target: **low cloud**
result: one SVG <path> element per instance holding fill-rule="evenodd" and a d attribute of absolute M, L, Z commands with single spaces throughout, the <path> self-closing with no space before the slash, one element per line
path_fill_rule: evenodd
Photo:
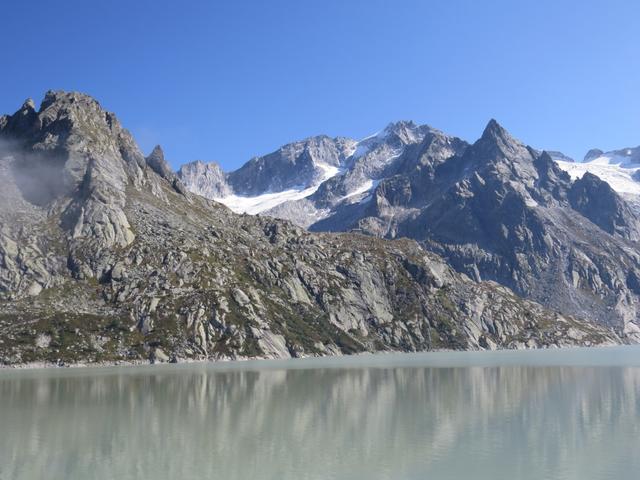
<path fill-rule="evenodd" d="M 43 207 L 47 205 L 66 190 L 64 170 L 66 156 L 47 153 L 38 153 L 26 152 L 18 146 L 16 142 L 0 140 L 0 158 L 3 176 L 7 176 L 11 178 L 3 178 L 2 182 L 13 181 L 24 199 L 32 204 Z M 9 198 L 2 201 L 10 201 Z M 11 205 L 4 205 L 5 208 Z"/>

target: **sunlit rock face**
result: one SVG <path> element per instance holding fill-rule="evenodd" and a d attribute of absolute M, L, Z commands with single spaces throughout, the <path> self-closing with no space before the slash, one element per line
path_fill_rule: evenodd
<path fill-rule="evenodd" d="M 90 237 L 105 246 L 126 246 L 133 241 L 134 235 L 124 212 L 126 187 L 128 183 L 140 183 L 145 160 L 129 133 L 121 127 L 114 115 L 104 111 L 94 99 L 82 94 L 50 91 L 46 95 L 37 113 L 31 100 L 26 102 L 20 110 L 8 118 L 1 132 L 5 151 L 14 157 L 12 164 L 13 178 L 25 201 L 44 208 L 59 207 L 67 229 L 77 237 Z"/>
<path fill-rule="evenodd" d="M 178 172 L 178 175 L 190 191 L 199 195 L 212 199 L 230 196 L 233 192 L 226 179 L 226 175 L 218 164 L 213 162 L 207 163 L 200 161 L 195 161 L 181 166 Z"/>

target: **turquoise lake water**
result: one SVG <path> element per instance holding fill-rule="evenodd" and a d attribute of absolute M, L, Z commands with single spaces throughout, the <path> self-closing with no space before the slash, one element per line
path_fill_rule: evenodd
<path fill-rule="evenodd" d="M 472 479 L 640 479 L 640 347 L 614 347 L 610 348 L 512 352 L 389 354 L 323 359 L 129 367 L 0 371 L 0 479 Z"/>

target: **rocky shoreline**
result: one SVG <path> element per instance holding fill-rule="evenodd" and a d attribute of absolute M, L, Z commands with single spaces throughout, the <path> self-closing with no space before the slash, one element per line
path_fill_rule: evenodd
<path fill-rule="evenodd" d="M 0 364 L 0 370 L 31 370 L 50 369 L 54 370 L 65 369 L 89 369 L 119 367 L 182 365 L 196 364 L 201 365 L 228 365 L 233 364 L 237 365 L 249 362 L 272 362 L 298 360 L 322 359 L 327 361 L 343 357 L 350 357 L 350 358 L 391 355 L 408 355 L 438 353 L 475 353 L 533 351 L 555 350 L 560 349 L 564 350 L 579 349 L 601 349 L 622 346 L 616 343 L 591 346 L 573 346 L 559 347 L 554 345 L 541 348 L 524 348 L 489 350 L 459 350 L 443 349 L 413 352 L 391 351 L 365 352 L 343 355 L 303 356 L 296 358 L 253 357 L 239 358 L 220 358 L 215 360 L 182 358 L 169 361 L 136 360 L 128 361 L 123 360 L 119 361 L 81 362 L 68 364 L 47 362 L 35 362 L 20 364 Z"/>

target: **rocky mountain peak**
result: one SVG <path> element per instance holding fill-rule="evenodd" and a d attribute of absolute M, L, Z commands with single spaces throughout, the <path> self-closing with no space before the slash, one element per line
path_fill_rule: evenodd
<path fill-rule="evenodd" d="M 162 178 L 168 181 L 177 192 L 182 194 L 186 194 L 187 190 L 185 186 L 181 180 L 172 169 L 166 160 L 161 145 L 156 145 L 149 156 L 146 158 L 146 162 L 149 167 Z"/>
<path fill-rule="evenodd" d="M 536 197 L 544 204 L 550 204 L 550 199 L 547 193 L 557 200 L 561 202 L 565 200 L 567 190 L 571 184 L 571 178 L 566 172 L 559 167 L 554 157 L 553 152 L 543 151 L 534 160 L 533 164 L 537 172 L 538 176 Z"/>
<path fill-rule="evenodd" d="M 49 90 L 45 94 L 44 98 L 41 103 L 40 112 L 54 105 L 58 107 L 68 106 L 76 104 L 80 109 L 89 105 L 101 109 L 99 102 L 91 96 L 77 91 Z"/>
<path fill-rule="evenodd" d="M 38 116 L 42 122 L 42 129 L 44 133 L 54 133 L 50 130 L 56 130 L 64 137 L 74 134 L 83 136 L 98 143 L 107 141 L 109 137 L 116 136 L 122 128 L 114 114 L 103 109 L 99 102 L 90 96 L 79 92 L 55 91 L 50 90 L 45 95 L 38 112 Z M 140 154 L 140 159 L 144 158 Z"/>
<path fill-rule="evenodd" d="M 0 121 L 0 133 L 4 134 L 5 137 L 13 137 L 19 132 L 32 128 L 37 115 L 34 101 L 29 97 L 13 115 L 4 115 Z"/>
<path fill-rule="evenodd" d="M 311 186 L 320 182 L 325 179 L 340 166 L 354 148 L 355 141 L 343 138 L 331 138 L 325 135 L 319 135 L 285 145 L 273 152 L 260 157 L 255 157 L 238 169 L 227 174 L 227 180 L 233 188 L 234 192 L 240 195 L 251 196 Z"/>
<path fill-rule="evenodd" d="M 544 150 L 535 158 L 534 162 L 539 172 L 540 171 L 545 171 L 547 172 L 552 171 L 561 176 L 567 181 L 571 180 L 568 174 L 558 167 L 554 153 Z"/>
<path fill-rule="evenodd" d="M 65 227 L 76 237 L 92 238 L 102 245 L 127 245 L 135 238 L 123 210 L 126 198 L 125 188 L 130 184 L 140 187 L 145 180 L 145 159 L 129 132 L 122 128 L 114 114 L 105 111 L 97 101 L 89 96 L 78 92 L 48 91 L 39 110 L 35 111 L 32 102 L 26 102 L 21 109 L 8 118 L 0 135 L 11 142 L 11 168 L 15 183 L 25 200 L 38 207 L 63 209 L 61 217 Z"/>
<path fill-rule="evenodd" d="M 209 198 L 223 198 L 233 193 L 232 189 L 228 183 L 226 174 L 218 163 L 214 162 L 205 163 L 199 159 L 181 166 L 178 172 L 178 176 L 191 192 Z"/>
<path fill-rule="evenodd" d="M 23 104 L 20 110 L 23 111 L 35 111 L 36 109 L 34 100 L 31 98 L 27 98 Z"/>
<path fill-rule="evenodd" d="M 162 157 L 163 160 L 164 158 L 164 152 L 161 146 L 162 145 L 156 145 L 152 150 L 152 151 L 150 154 L 150 156 L 157 156 L 155 155 Z"/>
<path fill-rule="evenodd" d="M 164 178 L 168 178 L 172 176 L 173 172 L 166 160 L 161 145 L 156 145 L 148 157 L 146 157 L 146 161 L 150 168 Z"/>
<path fill-rule="evenodd" d="M 385 127 L 385 131 L 389 131 L 390 132 L 394 131 L 407 130 L 414 130 L 418 127 L 416 123 L 412 120 L 400 120 L 391 122 Z"/>
<path fill-rule="evenodd" d="M 435 130 L 427 125 L 417 125 L 414 121 L 401 120 L 389 123 L 382 131 L 375 136 L 365 140 L 373 144 L 380 144 L 385 143 L 394 145 L 406 145 L 420 143 L 428 133 Z"/>
<path fill-rule="evenodd" d="M 638 172 L 640 165 L 640 146 L 604 151 L 597 149 L 589 150 L 581 163 L 574 165 L 560 163 L 560 166 L 566 170 L 575 178 L 581 177 L 587 171 L 592 173 L 611 184 L 612 188 L 636 206 L 640 205 L 640 188 L 637 184 Z"/>
<path fill-rule="evenodd" d="M 21 124 L 8 126 L 11 134 L 24 143 L 25 147 L 45 151 L 56 151 L 68 156 L 99 157 L 105 158 L 102 154 L 107 152 L 134 166 L 145 167 L 144 157 L 128 131 L 122 128 L 115 115 L 103 109 L 99 102 L 88 95 L 77 92 L 55 91 L 47 91 L 38 111 L 33 110 L 32 105 L 27 102 L 24 107 L 11 117 L 10 123 L 14 123 L 17 117 L 23 117 Z"/>
<path fill-rule="evenodd" d="M 529 183 L 533 182 L 538 176 L 533 164 L 535 159 L 539 154 L 534 150 L 525 146 L 524 144 L 514 137 L 494 119 L 491 119 L 485 128 L 482 135 L 465 153 L 465 163 L 473 170 L 488 168 L 503 179 L 514 177 Z"/>
<path fill-rule="evenodd" d="M 510 133 L 494 119 L 490 119 L 485 128 L 479 141 L 481 141 L 494 144 L 500 147 L 505 146 L 509 147 L 514 144 L 520 145 L 521 143 L 509 134 Z"/>

